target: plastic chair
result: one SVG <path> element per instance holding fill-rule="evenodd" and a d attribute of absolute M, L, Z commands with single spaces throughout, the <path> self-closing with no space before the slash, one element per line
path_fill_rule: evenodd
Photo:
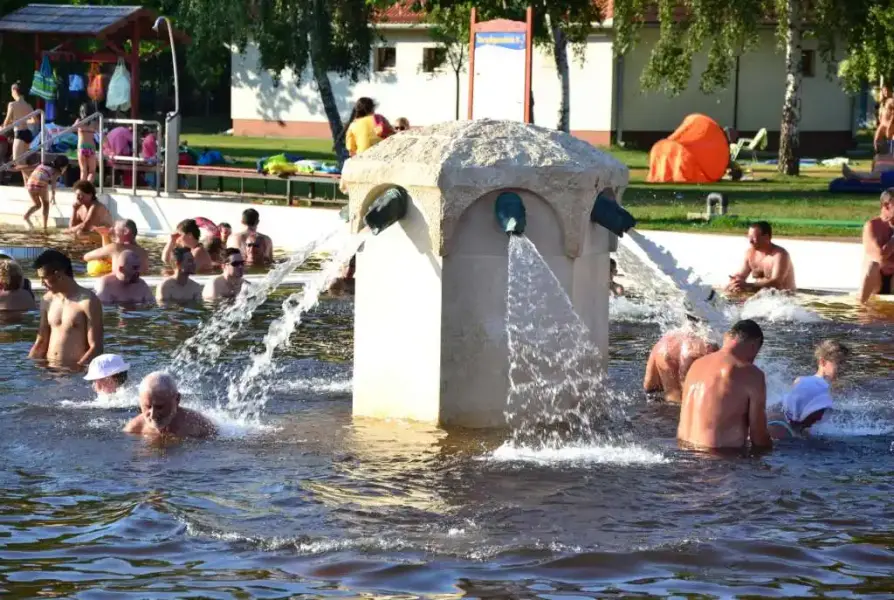
<path fill-rule="evenodd" d="M 744 150 L 750 152 L 752 165 L 756 164 L 756 152 L 765 150 L 768 144 L 768 133 L 766 128 L 761 128 L 753 138 L 741 138 L 734 144 L 730 144 L 731 161 L 736 161 L 740 153 Z"/>

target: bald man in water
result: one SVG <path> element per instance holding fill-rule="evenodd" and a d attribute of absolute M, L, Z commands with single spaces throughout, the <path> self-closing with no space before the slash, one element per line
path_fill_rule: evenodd
<path fill-rule="evenodd" d="M 151 437 L 201 438 L 217 435 L 217 429 L 211 421 L 196 411 L 180 407 L 181 396 L 173 376 L 161 371 L 157 371 L 145 376 L 139 387 L 139 403 L 141 414 L 131 420 L 124 428 L 125 432 Z"/>
<path fill-rule="evenodd" d="M 152 302 L 154 297 L 150 288 L 144 280 L 140 277 L 141 259 L 136 253 L 130 250 L 123 250 L 118 257 L 114 272 L 101 278 L 97 284 L 95 290 L 97 296 L 103 304 L 126 303 L 141 303 Z"/>
<path fill-rule="evenodd" d="M 675 330 L 667 333 L 661 337 L 652 349 L 648 360 L 643 385 L 645 393 L 663 391 L 667 401 L 677 403 L 681 402 L 682 384 L 692 364 L 701 357 L 718 350 L 718 346 L 705 340 L 692 331 Z"/>
<path fill-rule="evenodd" d="M 117 267 L 119 255 L 126 250 L 134 251 L 139 257 L 141 261 L 140 274 L 146 274 L 149 270 L 149 259 L 147 251 L 136 242 L 137 230 L 136 223 L 132 220 L 122 220 L 116 220 L 111 230 L 113 241 L 108 243 L 97 249 L 86 253 L 83 258 L 84 262 L 95 261 L 109 261 L 113 269 Z M 104 233 L 105 229 L 97 228 L 100 233 Z"/>

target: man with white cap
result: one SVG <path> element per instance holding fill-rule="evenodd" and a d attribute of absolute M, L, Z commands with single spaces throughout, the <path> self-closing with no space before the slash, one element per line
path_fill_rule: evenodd
<path fill-rule="evenodd" d="M 84 379 L 91 382 L 94 391 L 101 395 L 111 395 L 117 392 L 126 383 L 130 366 L 119 354 L 103 354 L 94 358 L 90 363 Z"/>
<path fill-rule="evenodd" d="M 141 414 L 130 421 L 124 428 L 125 432 L 151 437 L 207 437 L 216 435 L 217 430 L 213 423 L 196 411 L 180 407 L 181 396 L 173 376 L 159 370 L 146 376 L 139 385 L 139 403 Z"/>
<path fill-rule="evenodd" d="M 797 378 L 794 387 L 783 399 L 782 414 L 775 414 L 771 416 L 768 426 L 772 437 L 782 439 L 804 435 L 810 427 L 820 421 L 828 410 L 832 408 L 833 402 L 830 392 L 830 386 L 837 378 L 842 365 L 850 354 L 850 349 L 836 340 L 827 339 L 816 347 L 815 356 L 818 363 L 818 369 L 816 375 Z"/>

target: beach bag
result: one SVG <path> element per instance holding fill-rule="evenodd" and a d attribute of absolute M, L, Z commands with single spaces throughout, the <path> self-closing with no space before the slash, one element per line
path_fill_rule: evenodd
<path fill-rule="evenodd" d="M 106 105 L 108 109 L 114 111 L 118 110 L 122 111 L 126 111 L 130 108 L 131 82 L 131 78 L 123 59 L 119 57 L 118 62 L 109 84 Z"/>
<path fill-rule="evenodd" d="M 98 102 L 104 99 L 105 95 L 105 82 L 99 66 L 97 63 L 92 63 L 88 75 L 88 79 L 87 94 L 93 101 Z"/>
<path fill-rule="evenodd" d="M 48 57 L 44 55 L 39 69 L 35 72 L 30 94 L 46 100 L 53 100 L 56 96 L 58 85 Z"/>

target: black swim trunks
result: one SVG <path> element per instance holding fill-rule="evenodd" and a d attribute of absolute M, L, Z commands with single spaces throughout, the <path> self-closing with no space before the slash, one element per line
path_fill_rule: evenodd
<path fill-rule="evenodd" d="M 24 142 L 29 144 L 34 140 L 33 135 L 31 131 L 26 129 L 16 130 L 14 133 L 14 138 L 18 140 L 24 141 Z"/>
<path fill-rule="evenodd" d="M 880 290 L 878 295 L 892 295 L 892 278 L 894 278 L 894 274 L 887 274 L 889 275 L 882 274 L 881 277 L 882 281 Z"/>

